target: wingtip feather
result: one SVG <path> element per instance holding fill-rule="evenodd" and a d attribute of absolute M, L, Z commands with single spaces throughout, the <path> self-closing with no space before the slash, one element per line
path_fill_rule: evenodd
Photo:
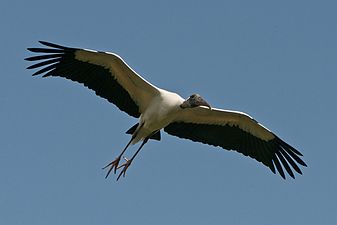
<path fill-rule="evenodd" d="M 39 43 L 46 46 L 53 48 L 64 50 L 69 50 L 70 48 L 60 45 L 45 41 L 40 40 Z"/>
<path fill-rule="evenodd" d="M 295 179 L 295 176 L 288 163 L 281 153 L 280 152 L 276 152 L 277 157 L 278 157 L 282 164 L 285 169 L 290 176 L 294 179 Z"/>
<path fill-rule="evenodd" d="M 280 175 L 283 179 L 286 179 L 285 174 L 280 163 L 278 157 L 277 159 L 276 153 L 273 158 L 273 161 Z"/>

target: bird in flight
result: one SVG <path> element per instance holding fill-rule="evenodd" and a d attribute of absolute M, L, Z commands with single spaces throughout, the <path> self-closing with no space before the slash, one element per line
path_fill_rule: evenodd
<path fill-rule="evenodd" d="M 307 166 L 301 158 L 302 154 L 293 147 L 281 139 L 271 131 L 245 113 L 235 111 L 219 109 L 212 107 L 198 94 L 193 94 L 185 100 L 177 94 L 157 87 L 147 81 L 133 70 L 121 57 L 114 53 L 67 47 L 43 41 L 39 42 L 46 47 L 38 48 L 28 48 L 28 50 L 39 54 L 25 59 L 27 61 L 39 61 L 26 69 L 40 69 L 32 75 L 42 75 L 42 77 L 57 76 L 66 78 L 80 83 L 92 90 L 99 96 L 106 99 L 131 116 L 139 119 L 138 123 L 129 129 L 126 133 L 131 135 L 131 139 L 118 156 L 102 169 L 107 169 L 106 179 L 111 172 L 119 172 L 117 179 L 125 175 L 127 170 L 139 152 L 149 139 L 160 140 L 162 128 L 168 134 L 193 141 L 220 147 L 227 150 L 234 150 L 252 158 L 265 165 L 275 174 L 277 170 L 281 177 L 285 179 L 285 170 L 291 177 L 295 178 L 293 170 L 302 175 L 299 165 Z M 132 157 L 128 159 L 123 156 L 128 147 L 141 141 L 140 146 Z M 120 164 L 122 156 L 126 162 Z"/>

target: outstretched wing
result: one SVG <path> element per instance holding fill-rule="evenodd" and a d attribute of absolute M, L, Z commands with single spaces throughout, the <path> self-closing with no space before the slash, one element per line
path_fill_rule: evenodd
<path fill-rule="evenodd" d="M 169 134 L 194 141 L 221 147 L 228 150 L 234 150 L 255 159 L 270 168 L 273 173 L 275 173 L 275 166 L 281 176 L 285 179 L 285 175 L 282 166 L 292 178 L 295 178 L 292 168 L 301 175 L 302 173 L 298 165 L 307 166 L 301 159 L 302 154 L 294 148 L 279 138 L 248 115 L 240 112 L 215 109 L 210 110 L 203 107 L 196 107 L 182 110 L 175 120 L 163 129 Z"/>
<path fill-rule="evenodd" d="M 40 54 L 25 59 L 29 61 L 40 61 L 26 69 L 32 69 L 39 68 L 39 70 L 32 75 L 37 75 L 41 74 L 45 77 L 52 76 L 57 76 L 66 78 L 83 84 L 94 91 L 97 95 L 106 99 L 117 106 L 121 110 L 132 116 L 137 117 L 145 110 L 153 97 L 158 93 L 158 89 L 140 76 L 125 63 L 121 57 L 113 53 L 101 52 L 90 50 L 66 47 L 42 41 L 39 42 L 48 48 L 28 48 L 29 51 Z"/>

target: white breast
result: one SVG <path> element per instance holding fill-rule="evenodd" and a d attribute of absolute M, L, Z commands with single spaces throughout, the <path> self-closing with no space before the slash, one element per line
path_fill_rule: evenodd
<path fill-rule="evenodd" d="M 160 95 L 156 96 L 151 102 L 145 112 L 141 115 L 139 123 L 143 125 L 141 129 L 138 133 L 136 138 L 134 139 L 133 143 L 137 143 L 138 141 L 142 140 L 147 137 L 152 133 L 163 128 L 175 119 L 175 118 L 180 109 L 181 111 L 180 105 L 185 100 L 177 94 L 160 89 Z"/>

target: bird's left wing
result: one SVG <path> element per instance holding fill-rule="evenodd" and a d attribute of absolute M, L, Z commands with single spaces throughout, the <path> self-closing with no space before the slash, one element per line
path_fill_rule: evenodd
<path fill-rule="evenodd" d="M 27 68 L 30 69 L 39 68 L 41 69 L 32 75 L 43 74 L 43 77 L 54 76 L 58 76 L 82 83 L 89 88 L 95 91 L 97 95 L 106 99 L 130 115 L 138 118 L 147 107 L 152 98 L 158 93 L 158 89 L 153 85 L 145 80 L 128 66 L 121 57 L 113 53 L 101 52 L 90 50 L 66 47 L 42 41 L 39 42 L 49 48 L 28 48 L 29 51 L 42 54 L 25 59 L 29 61 L 41 61 Z"/>
<path fill-rule="evenodd" d="M 303 174 L 296 163 L 307 166 L 299 157 L 303 155 L 294 148 L 283 141 L 266 128 L 257 122 L 250 116 L 240 112 L 216 109 L 209 109 L 205 107 L 183 109 L 177 116 L 174 122 L 171 123 L 163 129 L 169 134 L 194 141 L 221 147 L 228 150 L 234 150 L 255 159 L 270 168 L 273 173 L 275 173 L 275 165 L 280 175 L 285 179 L 285 175 L 281 165 L 281 163 L 290 176 L 294 178 L 294 174 L 291 167 L 297 172 Z"/>

